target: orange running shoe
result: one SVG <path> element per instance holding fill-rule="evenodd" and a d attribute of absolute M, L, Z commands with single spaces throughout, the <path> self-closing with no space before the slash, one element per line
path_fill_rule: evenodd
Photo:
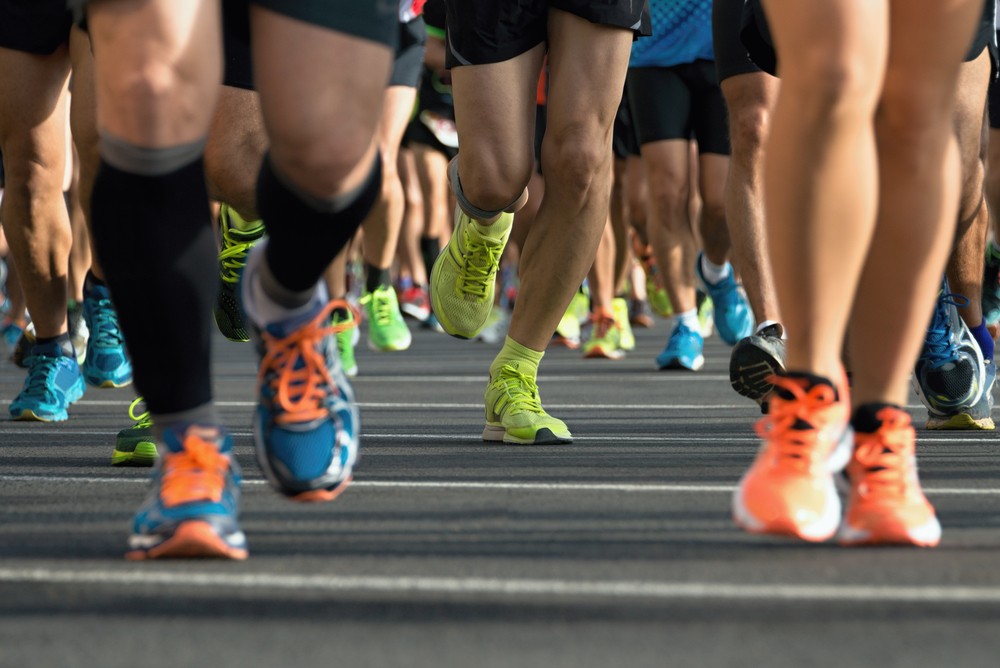
<path fill-rule="evenodd" d="M 908 544 L 926 547 L 936 546 L 940 542 L 941 528 L 933 508 L 923 493 L 918 478 L 915 451 L 915 435 L 910 416 L 901 409 L 889 406 L 877 411 L 876 416 L 883 423 L 875 433 L 855 433 L 855 450 L 847 469 L 851 484 L 851 493 L 838 540 L 845 545 Z"/>
<path fill-rule="evenodd" d="M 850 459 L 852 434 L 849 424 L 849 404 L 846 378 L 842 379 L 837 390 L 824 383 L 813 383 L 802 377 L 772 376 L 769 380 L 778 388 L 770 400 L 770 413 L 757 422 L 756 431 L 763 441 L 753 464 L 741 480 L 733 499 L 733 513 L 736 523 L 749 532 L 790 536 L 814 542 L 824 541 L 835 534 L 841 519 L 841 506 L 832 474 L 841 471 Z"/>

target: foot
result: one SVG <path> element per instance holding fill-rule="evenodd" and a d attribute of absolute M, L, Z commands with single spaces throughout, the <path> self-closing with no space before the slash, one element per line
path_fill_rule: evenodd
<path fill-rule="evenodd" d="M 22 390 L 10 404 L 9 411 L 13 419 L 49 422 L 64 421 L 68 419 L 68 407 L 84 395 L 85 385 L 81 370 L 74 356 L 57 343 L 35 344 L 26 360 L 28 370 Z"/>
<path fill-rule="evenodd" d="M 628 302 L 623 298 L 616 298 L 612 300 L 612 309 L 616 324 L 621 334 L 620 346 L 623 351 L 630 351 L 635 349 L 636 342 L 630 321 Z"/>
<path fill-rule="evenodd" d="M 427 292 L 423 287 L 413 286 L 403 291 L 399 298 L 400 309 L 402 313 L 422 322 L 427 320 L 431 313 L 429 297 Z"/>
<path fill-rule="evenodd" d="M 345 376 L 354 377 L 359 373 L 354 350 L 359 340 L 358 317 L 353 308 L 343 306 L 334 309 L 332 313 L 331 326 L 337 330 L 336 341 L 341 367 Z"/>
<path fill-rule="evenodd" d="M 401 314 L 395 290 L 390 286 L 382 285 L 372 292 L 364 294 L 359 302 L 366 310 L 368 319 L 369 337 L 369 346 L 372 350 L 383 352 L 402 351 L 408 349 L 412 341 L 412 336 Z"/>
<path fill-rule="evenodd" d="M 146 411 L 140 414 L 135 414 L 136 407 L 143 401 L 143 397 L 137 397 L 131 404 L 129 408 L 129 417 L 135 422 L 132 426 L 118 432 L 112 459 L 112 466 L 128 466 L 147 467 L 155 465 L 158 454 L 150 413 Z"/>
<path fill-rule="evenodd" d="M 727 344 L 732 345 L 753 333 L 754 317 L 748 301 L 740 286 L 736 281 L 732 267 L 727 264 L 729 273 L 715 284 L 706 279 L 702 270 L 703 253 L 699 253 L 696 263 L 696 272 L 701 282 L 714 304 L 714 325 L 720 336 Z"/>
<path fill-rule="evenodd" d="M 83 369 L 83 374 L 88 384 L 96 387 L 119 388 L 132 384 L 132 366 L 127 354 L 116 311 L 111 301 L 110 293 L 107 287 L 102 285 L 95 285 L 85 289 L 83 305 L 84 316 L 89 333 Z"/>
<path fill-rule="evenodd" d="M 625 358 L 625 352 L 622 346 L 622 332 L 615 317 L 609 313 L 596 312 L 591 316 L 592 324 L 589 338 L 583 347 L 583 358 L 600 358 L 618 360 Z"/>
<path fill-rule="evenodd" d="M 774 387 L 769 378 L 784 374 L 785 345 L 780 324 L 775 323 L 764 328 L 758 332 L 739 341 L 732 350 L 730 362 L 730 378 L 733 389 L 740 394 L 758 403 L 766 413 L 767 400 Z"/>
<path fill-rule="evenodd" d="M 656 358 L 657 368 L 661 370 L 674 369 L 697 371 L 704 365 L 703 347 L 704 343 L 701 333 L 693 330 L 683 323 L 679 323 L 674 329 L 664 349 Z"/>
<path fill-rule="evenodd" d="M 221 239 L 221 249 L 218 257 L 220 274 L 220 280 L 216 304 L 213 312 L 218 329 L 227 339 L 237 342 L 246 342 L 250 340 L 239 304 L 236 290 L 249 250 L 265 235 L 265 228 L 262 222 L 240 229 L 233 222 L 240 217 L 227 204 L 220 205 L 218 221 Z"/>
<path fill-rule="evenodd" d="M 510 444 L 560 444 L 572 442 L 572 436 L 564 422 L 548 415 L 542 407 L 535 378 L 520 371 L 518 362 L 509 362 L 492 371 L 490 381 L 485 391 L 486 423 L 482 437 L 487 442 L 502 442 Z"/>

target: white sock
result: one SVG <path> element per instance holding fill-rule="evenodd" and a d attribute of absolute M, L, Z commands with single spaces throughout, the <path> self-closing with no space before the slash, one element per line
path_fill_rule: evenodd
<path fill-rule="evenodd" d="M 701 330 L 696 308 L 682 313 L 679 313 L 674 316 L 674 321 L 675 325 L 683 324 L 693 331 L 700 332 Z"/>
<path fill-rule="evenodd" d="M 702 253 L 700 263 L 701 273 L 706 281 L 713 285 L 717 284 L 729 276 L 731 272 L 731 265 L 728 261 L 721 265 L 716 265 L 709 260 L 705 254 Z"/>

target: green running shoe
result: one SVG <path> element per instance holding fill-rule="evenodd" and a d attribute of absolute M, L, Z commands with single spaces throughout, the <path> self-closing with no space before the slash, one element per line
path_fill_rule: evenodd
<path fill-rule="evenodd" d="M 129 408 L 129 417 L 136 423 L 131 427 L 121 430 L 116 437 L 116 443 L 112 458 L 112 466 L 126 466 L 149 467 L 154 465 L 158 457 L 158 453 L 153 432 L 153 426 L 151 417 L 148 411 L 139 414 L 135 413 L 136 408 L 142 401 L 143 397 L 137 397 L 131 404 Z"/>
<path fill-rule="evenodd" d="M 493 305 L 496 279 L 500 258 L 512 228 L 513 214 L 504 213 L 488 227 L 481 226 L 457 207 L 455 229 L 448 244 L 435 261 L 430 277 L 430 294 L 433 311 L 445 332 L 455 337 L 469 339 L 475 338 L 487 323 Z"/>
<path fill-rule="evenodd" d="M 591 316 L 593 323 L 588 341 L 583 346 L 583 358 L 601 358 L 619 360 L 625 358 L 625 352 L 622 345 L 622 332 L 615 316 L 606 312 L 595 313 Z"/>
<path fill-rule="evenodd" d="M 627 300 L 623 298 L 614 298 L 612 302 L 612 308 L 615 321 L 620 333 L 620 346 L 623 351 L 630 351 L 635 349 L 636 343 L 630 320 L 629 307 Z"/>
<path fill-rule="evenodd" d="M 343 373 L 350 378 L 358 375 L 358 368 L 355 356 L 354 349 L 359 339 L 358 321 L 354 309 L 348 306 L 334 308 L 331 321 L 331 325 L 336 331 L 335 335 L 338 352 Z"/>
<path fill-rule="evenodd" d="M 369 346 L 372 350 L 386 352 L 407 350 L 411 344 L 412 336 L 402 316 L 395 291 L 391 286 L 382 285 L 372 292 L 363 294 L 359 303 L 366 308 L 369 327 Z"/>
<path fill-rule="evenodd" d="M 243 318 L 236 294 L 237 286 L 249 249 L 265 235 L 265 225 L 259 221 L 255 224 L 243 223 L 244 230 L 234 225 L 233 220 L 243 222 L 239 215 L 229 205 L 221 204 L 218 219 L 222 245 L 218 258 L 220 269 L 220 282 L 214 314 L 219 331 L 229 340 L 239 342 L 246 342 L 250 340 Z"/>
<path fill-rule="evenodd" d="M 564 422 L 548 415 L 541 406 L 538 388 L 534 378 L 519 371 L 517 362 L 510 362 L 491 372 L 491 380 L 484 394 L 486 423 L 482 436 L 484 441 L 534 445 L 572 443 L 572 436 Z"/>

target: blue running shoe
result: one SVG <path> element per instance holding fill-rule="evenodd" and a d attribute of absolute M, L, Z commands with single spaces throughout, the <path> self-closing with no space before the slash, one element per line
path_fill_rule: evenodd
<path fill-rule="evenodd" d="M 129 385 L 132 381 L 132 367 L 126 352 L 123 336 L 119 326 L 117 314 L 111 301 L 110 294 L 106 286 L 96 285 L 85 290 L 83 305 L 84 316 L 89 333 L 83 369 L 83 374 L 88 384 L 97 387 L 108 387 L 119 388 Z"/>
<path fill-rule="evenodd" d="M 349 308 L 344 301 L 332 301 L 297 316 L 260 326 L 248 305 L 251 299 L 249 286 L 254 279 L 264 249 L 260 247 L 251 251 L 241 288 L 241 297 L 261 360 L 258 376 L 258 406 L 253 420 L 257 459 L 267 478 L 277 490 L 296 501 L 331 501 L 349 484 L 358 455 L 360 430 L 359 415 L 352 389 L 342 370 L 335 336 L 343 326 L 329 326 L 335 308 Z"/>
<path fill-rule="evenodd" d="M 695 371 L 700 369 L 704 364 L 703 348 L 704 344 L 703 338 L 700 333 L 689 328 L 684 323 L 679 323 L 673 331 L 664 350 L 656 358 L 656 363 L 659 370 L 676 369 Z"/>
<path fill-rule="evenodd" d="M 739 341 L 753 333 L 754 324 L 754 317 L 748 301 L 741 288 L 736 281 L 731 267 L 728 275 L 717 284 L 711 284 L 705 278 L 702 271 L 702 259 L 703 253 L 699 253 L 696 262 L 696 269 L 698 277 L 711 298 L 714 305 L 714 324 L 721 338 L 729 345 L 734 345 Z"/>
<path fill-rule="evenodd" d="M 958 306 L 963 306 L 969 302 L 964 296 L 949 292 L 946 279 L 938 296 L 933 315 L 927 330 L 923 347 L 915 367 L 913 382 L 916 393 L 933 417 L 947 417 L 977 404 L 981 398 L 985 387 L 986 371 L 982 352 L 967 326 L 958 314 Z"/>
<path fill-rule="evenodd" d="M 185 425 L 179 429 L 165 429 L 161 443 L 164 455 L 152 475 L 152 491 L 135 515 L 127 560 L 138 560 L 166 558 L 224 558 L 242 560 L 248 556 L 246 539 L 238 524 L 240 470 L 232 452 L 232 437 L 220 427 L 212 425 Z"/>
<path fill-rule="evenodd" d="M 36 344 L 26 360 L 28 371 L 22 391 L 10 404 L 9 409 L 12 418 L 16 420 L 32 420 L 46 422 L 64 421 L 68 419 L 67 408 L 82 397 L 86 389 L 80 369 L 72 353 L 68 353 L 57 343 Z"/>
<path fill-rule="evenodd" d="M 994 324 L 1000 321 L 1000 251 L 991 240 L 987 248 L 984 266 L 984 274 L 982 286 L 982 295 L 981 299 L 983 316 L 987 324 Z"/>

